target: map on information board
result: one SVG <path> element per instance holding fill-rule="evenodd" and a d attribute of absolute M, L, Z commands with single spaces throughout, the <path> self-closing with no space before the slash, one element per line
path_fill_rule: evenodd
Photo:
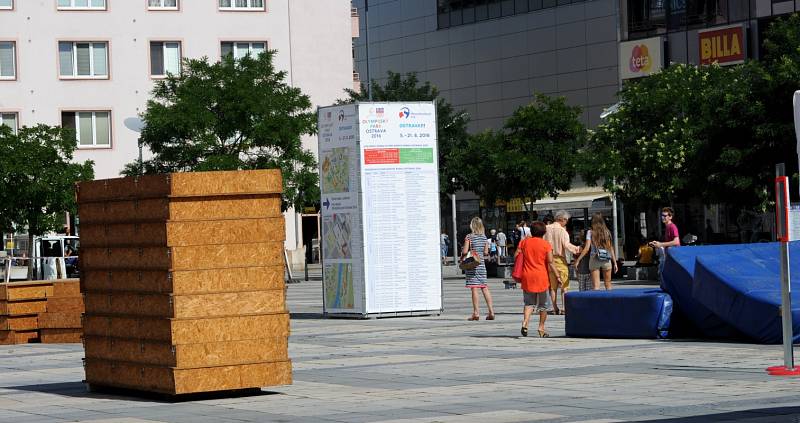
<path fill-rule="evenodd" d="M 337 213 L 323 218 L 323 237 L 324 241 L 323 252 L 324 259 L 347 259 L 352 258 L 351 236 L 352 232 L 352 214 Z"/>
<path fill-rule="evenodd" d="M 322 180 L 321 182 L 323 194 L 347 192 L 350 190 L 350 149 L 347 147 L 339 147 L 323 152 L 320 159 Z"/>
<path fill-rule="evenodd" d="M 348 263 L 338 263 L 334 264 L 326 265 L 323 273 L 325 277 L 323 281 L 325 296 L 325 305 L 326 309 L 354 309 L 354 303 L 353 280 L 352 264 Z"/>

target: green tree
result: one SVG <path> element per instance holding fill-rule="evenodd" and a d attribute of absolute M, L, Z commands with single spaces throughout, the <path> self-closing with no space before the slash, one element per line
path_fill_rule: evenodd
<path fill-rule="evenodd" d="M 0 192 L 0 216 L 7 231 L 10 225 L 17 229 L 28 228 L 30 256 L 33 257 L 33 237 L 57 230 L 65 212 L 76 212 L 74 185 L 80 181 L 93 179 L 93 162 L 73 163 L 73 154 L 77 144 L 73 131 L 45 125 L 21 128 L 18 134 L 13 134 L 7 127 L 0 125 L 0 183 L 3 188 Z M 29 279 L 32 274 L 32 260 L 29 260 Z"/>
<path fill-rule="evenodd" d="M 153 158 L 141 164 L 137 162 L 127 164 L 123 174 L 132 175 L 142 173 L 281 168 L 284 183 L 283 208 L 298 207 L 319 203 L 319 192 L 316 162 L 312 153 L 302 147 L 301 137 L 316 132 L 316 115 L 311 109 L 311 101 L 301 90 L 285 84 L 286 72 L 277 71 L 273 63 L 275 51 L 268 51 L 255 58 L 248 56 L 235 60 L 230 55 L 216 63 L 209 63 L 207 58 L 185 61 L 182 73 L 157 82 L 143 116 L 145 126 L 141 135 L 141 142 L 154 154 Z"/>
<path fill-rule="evenodd" d="M 567 105 L 563 97 L 555 98 L 537 94 L 533 103 L 518 108 L 506 122 L 502 131 L 487 131 L 470 139 L 464 166 L 468 186 L 490 205 L 497 199 L 509 200 L 515 197 L 522 198 L 526 204 L 548 196 L 557 197 L 559 192 L 570 189 L 572 180 L 576 174 L 579 156 L 577 152 L 584 142 L 586 130 L 580 120 L 581 108 Z"/>
<path fill-rule="evenodd" d="M 436 105 L 440 185 L 441 192 L 451 194 L 463 186 L 461 175 L 462 150 L 467 143 L 468 136 L 467 129 L 469 118 L 466 112 L 455 110 L 450 103 L 440 97 L 439 90 L 428 82 L 421 84 L 415 73 L 409 73 L 404 76 L 399 73 L 388 71 L 386 81 L 383 86 L 375 80 L 371 81 L 372 101 L 386 102 L 397 101 L 434 101 Z M 370 101 L 367 88 L 363 83 L 360 91 L 346 89 L 349 98 L 339 103 L 351 103 L 357 101 Z M 456 178 L 456 183 L 452 182 L 452 178 Z"/>

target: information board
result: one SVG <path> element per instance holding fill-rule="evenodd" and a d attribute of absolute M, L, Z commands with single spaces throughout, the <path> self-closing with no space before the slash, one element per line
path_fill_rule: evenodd
<path fill-rule="evenodd" d="M 442 286 L 439 250 L 439 231 L 440 223 L 435 104 L 428 103 L 362 103 L 342 107 L 336 106 L 319 109 L 320 171 L 322 193 L 323 273 L 326 313 L 340 314 L 384 315 L 394 313 L 437 312 L 442 309 Z"/>

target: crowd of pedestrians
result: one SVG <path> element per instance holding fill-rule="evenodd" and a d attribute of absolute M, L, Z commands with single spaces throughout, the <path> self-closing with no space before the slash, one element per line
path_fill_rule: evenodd
<path fill-rule="evenodd" d="M 537 333 L 541 337 L 549 337 L 545 324 L 548 314 L 566 315 L 565 297 L 570 285 L 570 270 L 569 255 L 575 258 L 571 264 L 581 291 L 600 289 L 601 278 L 606 291 L 612 289 L 611 281 L 612 275 L 618 272 L 618 262 L 611 234 L 601 213 L 593 213 L 590 227 L 581 234 L 579 246 L 572 244 L 566 227 L 571 217 L 569 212 L 560 209 L 551 217 L 532 222 L 520 221 L 512 232 L 507 235 L 501 231 L 492 229 L 487 237 L 483 222 L 477 216 L 470 221 L 471 233 L 465 237 L 461 254 L 462 258 L 474 253 L 479 264 L 475 267 L 465 270 L 467 288 L 471 290 L 473 311 L 468 320 L 475 321 L 480 319 L 479 301 L 481 293 L 488 309 L 486 320 L 495 320 L 495 313 L 487 280 L 486 261 L 506 259 L 509 246 L 517 245 L 514 255 L 515 276 L 522 288 L 524 308 L 521 335 L 528 336 L 528 327 L 531 315 L 539 314 Z M 663 241 L 654 241 L 644 245 L 654 250 L 660 259 L 659 264 L 663 266 L 665 249 L 680 245 L 678 230 L 672 220 L 674 213 L 670 207 L 664 207 L 661 213 L 662 222 L 666 225 Z M 446 255 L 446 234 L 442 233 L 442 256 Z"/>

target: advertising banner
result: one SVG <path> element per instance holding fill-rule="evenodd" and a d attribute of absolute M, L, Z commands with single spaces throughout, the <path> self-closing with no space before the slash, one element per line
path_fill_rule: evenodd
<path fill-rule="evenodd" d="M 438 159 L 435 105 L 431 102 L 419 103 L 361 103 L 354 105 L 319 108 L 319 153 L 321 194 L 324 307 L 326 314 L 383 315 L 396 313 L 439 312 L 442 308 L 442 279 L 439 251 L 440 215 L 439 208 Z"/>
<path fill-rule="evenodd" d="M 698 31 L 700 62 L 701 65 L 708 65 L 713 63 L 717 63 L 721 65 L 727 65 L 743 63 L 745 58 L 745 31 L 743 25 L 730 26 Z"/>
<path fill-rule="evenodd" d="M 658 72 L 662 69 L 663 63 L 663 42 L 660 36 L 651 38 L 624 42 L 620 43 L 619 59 L 620 79 L 624 80 L 629 79 L 647 76 Z"/>

